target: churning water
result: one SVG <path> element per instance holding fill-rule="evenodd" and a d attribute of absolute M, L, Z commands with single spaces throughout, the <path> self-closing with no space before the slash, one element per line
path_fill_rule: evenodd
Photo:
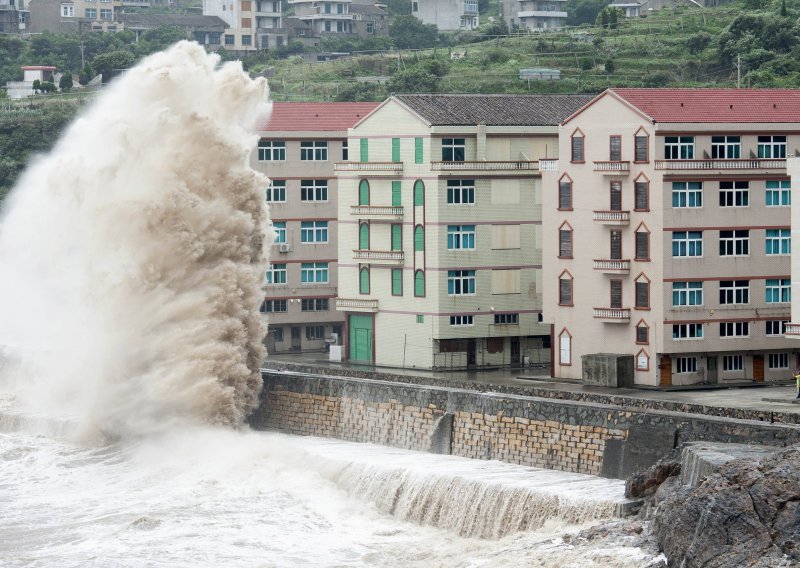
<path fill-rule="evenodd" d="M 183 43 L 147 59 L 116 82 L 67 132 L 51 154 L 35 161 L 5 204 L 0 227 L 0 565 L 13 567 L 346 566 L 426 567 L 451 566 L 645 567 L 660 561 L 633 535 L 569 541 L 562 535 L 614 515 L 622 499 L 621 483 L 589 477 L 362 445 L 250 432 L 238 426 L 257 402 L 263 331 L 258 311 L 268 229 L 261 190 L 267 181 L 248 167 L 248 154 L 256 141 L 248 129 L 267 109 L 265 83 L 250 80 L 237 65 L 218 66 L 218 59 L 192 44 Z"/>

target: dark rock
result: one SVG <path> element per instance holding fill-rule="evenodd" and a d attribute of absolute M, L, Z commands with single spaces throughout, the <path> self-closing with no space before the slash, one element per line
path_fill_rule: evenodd
<path fill-rule="evenodd" d="M 681 466 L 679 462 L 674 460 L 666 461 L 662 460 L 645 470 L 636 473 L 627 478 L 625 495 L 629 498 L 640 498 L 649 496 L 654 494 L 660 485 L 667 479 L 680 473 Z"/>

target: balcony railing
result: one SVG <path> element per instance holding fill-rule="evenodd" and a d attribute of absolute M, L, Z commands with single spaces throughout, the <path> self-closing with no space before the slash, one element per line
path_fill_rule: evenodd
<path fill-rule="evenodd" d="M 594 171 L 602 172 L 605 174 L 613 174 L 617 175 L 622 174 L 628 174 L 630 171 L 630 161 L 594 161 Z"/>
<path fill-rule="evenodd" d="M 594 270 L 610 273 L 627 273 L 630 269 L 630 260 L 612 260 L 596 259 L 593 261 L 594 265 Z"/>
<path fill-rule="evenodd" d="M 364 299 L 342 298 L 336 298 L 336 309 L 342 311 L 354 311 L 377 312 L 379 299 Z"/>
<path fill-rule="evenodd" d="M 404 251 L 386 251 L 364 250 L 353 250 L 353 259 L 356 260 L 368 261 L 372 263 L 381 264 L 404 264 Z"/>
<path fill-rule="evenodd" d="M 800 323 L 786 323 L 785 326 L 785 336 L 796 336 L 800 337 Z"/>
<path fill-rule="evenodd" d="M 599 308 L 595 307 L 593 310 L 593 317 L 597 319 L 602 319 L 611 322 L 627 323 L 630 319 L 630 308 Z"/>
<path fill-rule="evenodd" d="M 628 225 L 630 221 L 630 211 L 593 211 L 593 217 L 594 221 L 604 224 L 620 226 L 621 225 Z"/>
<path fill-rule="evenodd" d="M 381 206 L 359 205 L 353 205 L 351 208 L 351 214 L 360 218 L 379 217 L 394 217 L 398 218 L 403 216 L 404 212 L 404 208 L 401 206 Z"/>
<path fill-rule="evenodd" d="M 688 170 L 785 170 L 786 166 L 786 159 L 703 159 L 701 160 L 655 160 L 655 170 L 677 170 L 681 171 Z"/>
<path fill-rule="evenodd" d="M 523 161 L 518 161 L 431 161 L 431 171 L 520 171 L 539 172 L 539 161 Z"/>
<path fill-rule="evenodd" d="M 338 162 L 334 164 L 334 170 L 338 172 L 364 172 L 381 173 L 398 174 L 403 172 L 403 162 Z"/>
<path fill-rule="evenodd" d="M 539 161 L 539 170 L 543 172 L 554 172 L 558 171 L 559 167 L 559 159 L 543 159 Z"/>

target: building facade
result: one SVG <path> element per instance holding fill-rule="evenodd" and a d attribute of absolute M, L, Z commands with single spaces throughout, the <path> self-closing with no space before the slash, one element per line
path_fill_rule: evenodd
<path fill-rule="evenodd" d="M 253 167 L 270 177 L 271 183 L 265 194 L 276 236 L 270 252 L 270 268 L 265 276 L 265 299 L 261 310 L 268 319 L 269 331 L 266 341 L 269 352 L 304 351 L 321 350 L 331 343 L 341 344 L 343 315 L 334 309 L 337 290 L 337 208 L 339 191 L 334 173 L 334 163 L 348 158 L 347 129 L 376 107 L 376 103 L 274 103 L 270 119 L 258 127 L 260 140 L 252 158 Z"/>
<path fill-rule="evenodd" d="M 451 31 L 477 28 L 479 24 L 479 13 L 478 0 L 412 0 L 412 14 L 426 24 L 432 24 L 442 31 Z"/>
<path fill-rule="evenodd" d="M 501 13 L 509 30 L 525 30 L 540 31 L 559 28 L 565 25 L 567 16 L 566 5 L 566 0 L 500 0 Z"/>
<path fill-rule="evenodd" d="M 223 36 L 222 47 L 230 51 L 252 51 L 280 47 L 287 44 L 287 33 L 283 26 L 282 4 L 281 0 L 203 0 L 203 16 L 217 16 L 227 23 L 228 28 Z"/>
<path fill-rule="evenodd" d="M 583 355 L 606 353 L 634 355 L 635 383 L 651 385 L 681 385 L 746 380 L 785 380 L 797 364 L 798 345 L 783 336 L 790 314 L 791 287 L 790 264 L 790 218 L 791 186 L 785 159 L 800 147 L 800 91 L 731 89 L 610 89 L 565 121 L 560 128 L 560 159 L 543 164 L 544 174 L 544 318 L 553 325 L 555 351 L 553 374 L 558 377 L 580 379 Z"/>
<path fill-rule="evenodd" d="M 548 356 L 549 326 L 540 323 L 541 287 L 541 193 L 539 159 L 557 155 L 557 123 L 590 99 L 581 96 L 401 95 L 390 98 L 349 131 L 349 159 L 336 165 L 339 188 L 339 292 L 336 307 L 345 314 L 345 352 L 350 361 L 389 366 L 445 369 L 523 364 L 527 358 L 535 363 Z"/>

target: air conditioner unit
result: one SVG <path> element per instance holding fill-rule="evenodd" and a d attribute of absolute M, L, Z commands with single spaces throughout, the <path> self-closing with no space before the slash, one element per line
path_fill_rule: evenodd
<path fill-rule="evenodd" d="M 288 243 L 280 243 L 278 249 L 280 253 L 287 253 L 292 251 L 291 245 Z"/>

